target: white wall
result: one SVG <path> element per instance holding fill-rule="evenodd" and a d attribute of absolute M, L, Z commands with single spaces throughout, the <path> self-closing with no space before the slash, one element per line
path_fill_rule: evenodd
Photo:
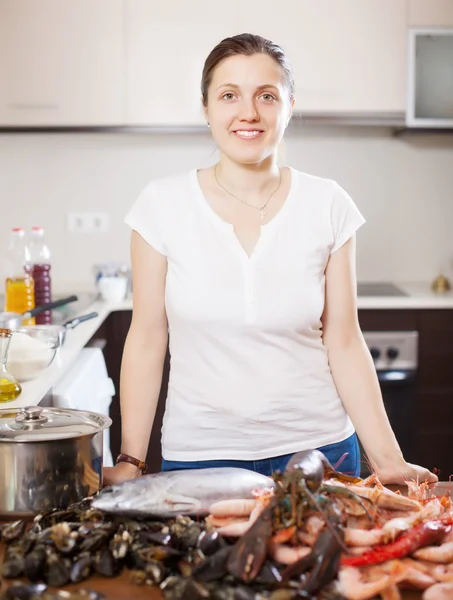
<path fill-rule="evenodd" d="M 0 250 L 4 251 L 11 226 L 42 225 L 46 230 L 49 244 L 53 252 L 53 276 L 57 287 L 88 285 L 92 282 L 91 266 L 95 263 L 113 259 L 129 262 L 129 230 L 123 223 L 123 216 L 149 179 L 212 163 L 216 156 L 214 144 L 208 133 L 190 134 L 98 133 L 22 134 L 0 134 Z M 296 124 L 286 136 L 286 161 L 301 170 L 336 179 L 351 195 L 367 219 L 367 223 L 358 233 L 358 276 L 359 280 L 431 281 L 442 267 L 450 278 L 453 274 L 453 135 L 407 135 L 396 138 L 387 130 L 371 128 L 332 128 L 308 127 Z M 109 233 L 99 236 L 69 234 L 66 228 L 67 212 L 108 212 L 110 216 Z"/>

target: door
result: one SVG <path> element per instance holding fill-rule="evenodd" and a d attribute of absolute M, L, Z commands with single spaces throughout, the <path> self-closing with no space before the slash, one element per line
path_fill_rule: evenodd
<path fill-rule="evenodd" d="M 78 0 L 74 2 L 63 2 L 59 0 L 3 0 L 0 4 L 0 126 L 71 126 L 110 125 L 121 124 L 124 118 L 124 65 L 122 17 L 122 0 Z"/>
<path fill-rule="evenodd" d="M 205 125 L 200 98 L 200 82 L 204 61 L 213 47 L 224 38 L 238 33 L 238 0 L 221 4 L 206 0 L 196 0 L 192 2 L 177 0 L 170 2 L 166 0 L 126 0 L 126 45 L 128 80 L 127 123 L 131 125 Z"/>
<path fill-rule="evenodd" d="M 341 0 L 334 2 L 330 0 L 247 0 L 241 8 L 240 27 L 268 38 L 283 46 L 293 66 L 296 86 L 296 109 L 306 113 L 388 113 L 403 112 L 405 107 L 406 34 L 407 24 L 407 0 Z"/>

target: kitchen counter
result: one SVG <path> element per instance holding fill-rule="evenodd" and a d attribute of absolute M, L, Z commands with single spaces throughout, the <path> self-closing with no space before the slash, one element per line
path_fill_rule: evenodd
<path fill-rule="evenodd" d="M 79 313 L 98 312 L 98 317 L 80 325 L 76 328 L 67 332 L 65 344 L 58 352 L 54 362 L 38 378 L 22 384 L 23 390 L 19 398 L 4 405 L 5 409 L 39 404 L 45 396 L 61 379 L 71 366 L 81 350 L 112 312 L 132 310 L 132 296 L 118 303 L 108 303 L 96 298 L 93 293 L 89 306 L 86 302 Z M 409 309 L 453 309 L 453 292 L 438 294 L 431 292 L 429 284 L 398 284 L 399 288 L 408 295 L 404 296 L 358 296 L 358 309 L 386 310 Z"/>

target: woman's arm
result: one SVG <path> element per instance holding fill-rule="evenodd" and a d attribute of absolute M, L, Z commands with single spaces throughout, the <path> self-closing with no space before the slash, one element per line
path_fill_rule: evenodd
<path fill-rule="evenodd" d="M 122 439 L 121 452 L 145 461 L 161 385 L 164 360 L 166 354 L 168 338 L 168 328 L 165 307 L 165 283 L 167 268 L 167 259 L 147 243 L 137 232 L 133 231 L 131 239 L 131 254 L 133 285 L 133 312 L 131 325 L 127 336 L 122 359 L 120 383 L 120 398 L 122 425 Z M 130 464 L 122 463 L 111 469 L 104 469 L 104 481 L 107 485 L 138 476 L 140 471 Z"/>
<path fill-rule="evenodd" d="M 383 483 L 404 483 L 404 479 L 415 477 L 436 481 L 437 477 L 424 468 L 406 463 L 390 425 L 384 406 L 381 392 L 374 364 L 363 337 L 358 320 L 356 295 L 355 250 L 355 236 L 354 236 L 330 257 L 326 270 L 326 295 L 324 312 L 322 317 L 323 331 L 323 341 L 328 352 L 329 362 L 335 384 L 346 410 L 352 421 L 372 466 L 381 479 Z"/>

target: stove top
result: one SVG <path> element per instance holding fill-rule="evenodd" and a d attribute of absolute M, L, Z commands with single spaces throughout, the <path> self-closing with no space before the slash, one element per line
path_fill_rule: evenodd
<path fill-rule="evenodd" d="M 357 290 L 358 296 L 407 296 L 407 294 L 392 283 L 384 282 L 363 282 L 357 284 Z"/>

